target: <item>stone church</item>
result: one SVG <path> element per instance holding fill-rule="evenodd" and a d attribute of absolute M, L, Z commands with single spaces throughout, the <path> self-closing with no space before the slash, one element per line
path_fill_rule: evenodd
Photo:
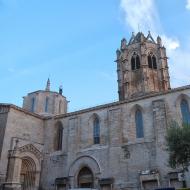
<path fill-rule="evenodd" d="M 117 190 L 152 190 L 159 187 L 182 187 L 181 169 L 172 170 L 168 165 L 168 154 L 165 148 L 165 136 L 167 127 L 169 127 L 171 122 L 176 121 L 180 124 L 183 122 L 190 122 L 190 86 L 185 86 L 173 89 L 170 86 L 170 78 L 168 68 L 168 60 L 165 48 L 160 37 L 155 41 L 149 32 L 147 36 L 140 32 L 135 35 L 134 32 L 130 40 L 122 39 L 120 48 L 116 52 L 117 56 L 115 61 L 117 66 L 119 101 L 73 112 L 67 112 L 67 106 L 68 102 L 62 93 L 61 86 L 58 93 L 50 90 L 50 81 L 48 80 L 45 90 L 40 90 L 29 93 L 23 98 L 23 107 L 21 108 L 11 104 L 0 104 L 0 189 L 7 190 L 57 190 L 80 189 Z M 186 173 L 185 177 L 188 185 L 190 186 L 190 174 Z"/>

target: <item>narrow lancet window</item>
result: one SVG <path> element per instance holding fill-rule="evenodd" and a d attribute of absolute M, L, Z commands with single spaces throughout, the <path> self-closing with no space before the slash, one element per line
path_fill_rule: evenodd
<path fill-rule="evenodd" d="M 153 55 L 152 57 L 153 69 L 157 69 L 156 57 Z"/>
<path fill-rule="evenodd" d="M 135 59 L 136 58 L 132 57 L 131 62 L 131 66 L 132 70 L 135 70 L 135 66 L 136 68 L 135 63 Z"/>
<path fill-rule="evenodd" d="M 181 108 L 182 120 L 184 124 L 190 124 L 190 117 L 189 106 L 187 101 L 183 99 L 181 102 L 180 106 Z"/>
<path fill-rule="evenodd" d="M 139 138 L 143 138 L 144 137 L 143 122 L 142 112 L 138 109 L 135 114 L 135 118 L 136 128 L 136 137 Z"/>
<path fill-rule="evenodd" d="M 62 150 L 62 146 L 63 136 L 63 130 L 64 130 L 61 122 L 58 122 L 55 126 L 55 131 L 56 129 L 54 139 L 54 150 L 57 151 Z"/>
<path fill-rule="evenodd" d="M 157 69 L 157 65 L 156 58 L 151 52 L 148 56 L 148 67 L 152 69 Z"/>
<path fill-rule="evenodd" d="M 148 57 L 148 67 L 151 68 L 152 68 L 152 60 L 150 54 Z"/>
<path fill-rule="evenodd" d="M 138 55 L 134 52 L 134 53 L 131 59 L 131 70 L 135 70 L 140 69 L 140 59 Z"/>
<path fill-rule="evenodd" d="M 100 144 L 100 122 L 98 118 L 95 118 L 94 123 L 93 130 L 94 140 L 94 144 Z"/>
<path fill-rule="evenodd" d="M 59 125 L 58 130 L 58 143 L 57 150 L 62 150 L 62 139 L 63 133 L 63 129 L 62 125 Z"/>

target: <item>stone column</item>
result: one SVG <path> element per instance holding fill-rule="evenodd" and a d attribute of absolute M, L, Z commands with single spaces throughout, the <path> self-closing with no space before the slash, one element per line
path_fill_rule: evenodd
<path fill-rule="evenodd" d="M 19 151 L 15 149 L 10 151 L 9 152 L 9 158 L 8 167 L 6 183 L 4 185 L 4 189 L 7 190 L 21 190 L 20 176 L 22 160 L 19 156 Z"/>
<path fill-rule="evenodd" d="M 94 180 L 94 188 L 96 189 L 100 189 L 99 184 L 99 179 L 96 175 L 95 177 Z"/>
<path fill-rule="evenodd" d="M 39 188 L 40 180 L 40 171 L 36 171 L 35 174 L 35 186 L 37 190 Z"/>
<path fill-rule="evenodd" d="M 70 176 L 69 179 L 69 187 L 71 188 L 75 188 L 75 181 L 74 176 Z"/>

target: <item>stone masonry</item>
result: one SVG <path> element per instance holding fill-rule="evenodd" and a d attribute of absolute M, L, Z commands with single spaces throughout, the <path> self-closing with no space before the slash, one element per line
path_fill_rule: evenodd
<path fill-rule="evenodd" d="M 79 188 L 90 188 L 108 190 L 151 190 L 160 187 L 182 187 L 182 182 L 180 176 L 181 168 L 174 170 L 169 167 L 167 162 L 168 158 L 168 154 L 165 149 L 165 140 L 166 130 L 170 125 L 171 122 L 175 121 L 181 124 L 183 120 L 183 114 L 181 108 L 181 102 L 185 101 L 189 107 L 190 103 L 190 86 L 186 86 L 173 89 L 170 88 L 170 84 L 166 51 L 159 36 L 156 43 L 149 32 L 147 38 L 141 32 L 136 35 L 133 34 L 128 43 L 124 38 L 121 42 L 121 47 L 117 52 L 117 61 L 118 83 L 119 101 L 86 109 L 68 113 L 67 110 L 67 100 L 62 94 L 62 88 L 57 92 L 50 91 L 50 83 L 49 78 L 45 89 L 30 93 L 24 97 L 23 109 L 11 104 L 0 104 L 0 189 L 9 190 L 63 190 Z M 186 182 L 190 187 L 190 174 L 186 173 Z"/>

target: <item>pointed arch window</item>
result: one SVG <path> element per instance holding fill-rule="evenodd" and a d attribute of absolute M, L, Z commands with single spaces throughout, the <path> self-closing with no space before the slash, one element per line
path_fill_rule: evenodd
<path fill-rule="evenodd" d="M 136 130 L 136 137 L 139 138 L 143 138 L 144 136 L 143 121 L 142 112 L 138 109 L 135 114 L 135 118 Z"/>
<path fill-rule="evenodd" d="M 190 124 L 190 115 L 188 102 L 184 99 L 183 99 L 180 104 L 181 109 L 182 119 L 184 124 Z"/>
<path fill-rule="evenodd" d="M 62 146 L 63 136 L 63 127 L 61 123 L 59 122 L 58 122 L 55 127 L 56 131 L 55 140 L 54 138 L 55 149 L 56 151 L 61 150 L 62 150 Z"/>
<path fill-rule="evenodd" d="M 151 52 L 148 56 L 148 67 L 152 69 L 157 69 L 157 63 L 155 55 L 154 56 Z"/>
<path fill-rule="evenodd" d="M 100 144 L 100 122 L 98 118 L 95 118 L 93 125 L 93 132 L 94 144 Z"/>
<path fill-rule="evenodd" d="M 152 57 L 153 69 L 157 69 L 156 57 L 153 55 Z"/>
<path fill-rule="evenodd" d="M 58 150 L 61 150 L 62 148 L 62 139 L 63 133 L 63 129 L 62 125 L 59 125 L 58 130 L 58 148 L 57 146 Z"/>
<path fill-rule="evenodd" d="M 134 70 L 140 69 L 140 59 L 138 54 L 135 53 L 137 52 L 134 52 L 132 57 L 131 60 L 131 69 Z"/>
<path fill-rule="evenodd" d="M 150 55 L 148 55 L 148 67 L 151 68 L 152 68 L 152 59 Z"/>

